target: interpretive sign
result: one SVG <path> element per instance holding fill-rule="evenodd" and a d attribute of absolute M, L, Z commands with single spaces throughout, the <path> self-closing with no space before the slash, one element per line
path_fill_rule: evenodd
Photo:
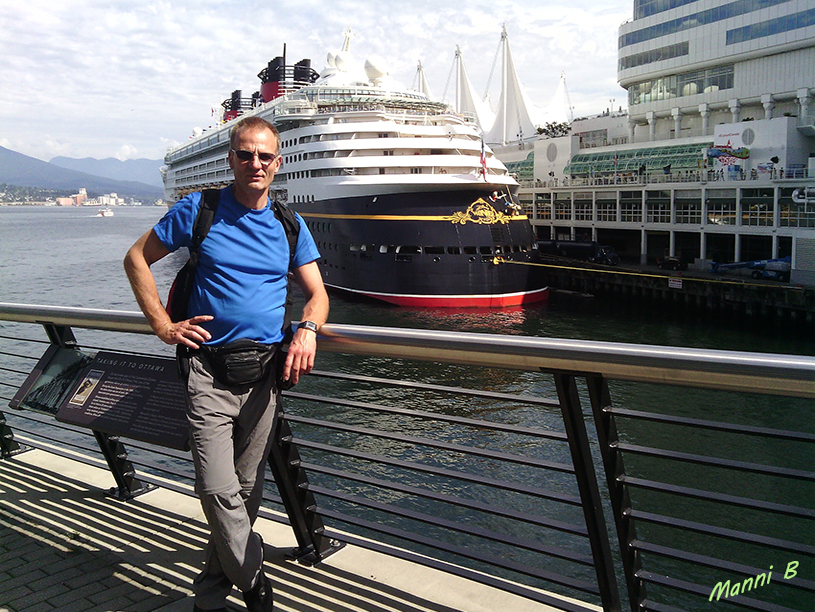
<path fill-rule="evenodd" d="M 101 351 L 88 363 L 78 376 L 76 384 L 63 400 L 56 414 L 57 420 L 114 435 L 119 435 L 180 450 L 188 450 L 188 427 L 186 417 L 184 390 L 178 376 L 176 363 L 174 359 L 127 355 Z"/>
<path fill-rule="evenodd" d="M 75 383 L 79 374 L 93 359 L 93 355 L 85 353 L 77 349 L 50 345 L 10 402 L 12 408 L 31 410 L 52 416 L 56 414 L 67 393 Z"/>

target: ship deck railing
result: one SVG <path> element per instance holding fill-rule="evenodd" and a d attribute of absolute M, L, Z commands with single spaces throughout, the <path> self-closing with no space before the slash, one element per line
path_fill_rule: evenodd
<path fill-rule="evenodd" d="M 343 543 L 442 571 L 453 582 L 462 579 L 504 592 L 547 610 L 594 611 L 760 610 L 782 612 L 815 610 L 815 545 L 815 421 L 811 417 L 815 386 L 815 357 L 463 332 L 326 324 L 319 335 L 318 369 L 284 396 L 285 419 L 303 477 L 297 487 L 314 501 L 306 510 L 318 519 L 333 544 L 328 553 L 341 559 Z M 83 351 L 109 350 L 168 357 L 140 313 L 0 303 L 0 395 L 9 401 L 48 346 L 74 337 Z M 40 448 L 99 464 L 99 452 L 92 433 L 28 410 L 7 410 L 0 418 L 4 455 L 9 458 L 24 447 Z M 189 454 L 122 438 L 123 451 L 141 481 L 190 493 L 192 470 Z M 270 479 L 261 515 L 286 525 L 290 514 Z M 318 550 L 314 562 L 325 563 Z"/>

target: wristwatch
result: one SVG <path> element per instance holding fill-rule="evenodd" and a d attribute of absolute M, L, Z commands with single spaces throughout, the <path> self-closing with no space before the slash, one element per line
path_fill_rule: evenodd
<path fill-rule="evenodd" d="M 299 322 L 298 329 L 306 329 L 312 331 L 316 333 L 318 332 L 318 326 L 313 321 L 305 321 Z"/>

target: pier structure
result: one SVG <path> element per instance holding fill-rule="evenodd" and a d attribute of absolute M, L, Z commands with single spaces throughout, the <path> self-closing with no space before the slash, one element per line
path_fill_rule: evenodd
<path fill-rule="evenodd" d="M 741 609 L 808 612 L 815 601 L 815 547 L 808 536 L 815 529 L 812 400 L 815 396 L 815 358 L 802 356 L 334 324 L 320 330 L 321 368 L 284 395 L 283 423 L 273 446 L 284 450 L 286 469 L 296 474 L 296 489 L 288 492 L 285 475 L 267 483 L 260 521 L 279 610 L 553 611 L 584 612 L 704 610 L 732 604 Z M 189 455 L 182 448 L 144 442 L 143 422 L 127 423 L 127 434 L 114 434 L 103 413 L 84 425 L 69 424 L 65 411 L 100 396 L 109 364 L 154 363 L 143 379 L 173 360 L 148 350 L 150 329 L 140 313 L 0 303 L 0 387 L 13 408 L 2 411 L 0 550 L 0 602 L 12 612 L 120 609 L 111 597 L 127 597 L 127 610 L 174 612 L 190 608 L 187 586 L 197 567 L 194 553 L 206 535 L 203 519 L 191 494 Z M 302 538 L 333 543 L 303 555 Z M 127 401 L 123 405 L 139 418 L 148 403 Z M 171 421 L 171 395 L 165 393 L 167 421 Z M 142 390 L 137 385 L 121 398 L 133 398 Z"/>
<path fill-rule="evenodd" d="M 628 104 L 612 104 L 598 115 L 575 118 L 555 137 L 534 134 L 513 125 L 508 134 L 526 135 L 513 141 L 489 142 L 499 159 L 520 179 L 519 197 L 542 239 L 589 239 L 613 246 L 624 261 L 646 265 L 666 256 L 680 256 L 703 271 L 714 261 L 721 263 L 791 257 L 791 283 L 815 285 L 815 71 L 815 9 L 805 1 L 771 2 L 718 0 L 663 2 L 656 0 L 634 0 L 632 18 L 619 26 L 617 79 Z"/>

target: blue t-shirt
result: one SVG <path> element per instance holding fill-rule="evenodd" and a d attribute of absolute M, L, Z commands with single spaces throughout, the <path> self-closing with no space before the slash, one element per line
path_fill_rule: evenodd
<path fill-rule="evenodd" d="M 279 342 L 282 338 L 289 260 L 289 247 L 283 226 L 274 215 L 270 202 L 262 210 L 253 210 L 242 205 L 234 198 L 231 187 L 221 189 L 220 201 L 210 230 L 200 248 L 195 284 L 188 308 L 189 316 L 212 315 L 215 319 L 201 325 L 213 335 L 207 344 L 219 345 L 239 339 L 250 339 L 263 343 Z M 191 245 L 194 222 L 202 201 L 202 193 L 195 192 L 178 201 L 153 228 L 162 244 L 170 251 Z M 320 255 L 312 237 L 301 217 L 297 215 L 300 231 L 292 267 L 296 268 L 318 259 Z"/>

